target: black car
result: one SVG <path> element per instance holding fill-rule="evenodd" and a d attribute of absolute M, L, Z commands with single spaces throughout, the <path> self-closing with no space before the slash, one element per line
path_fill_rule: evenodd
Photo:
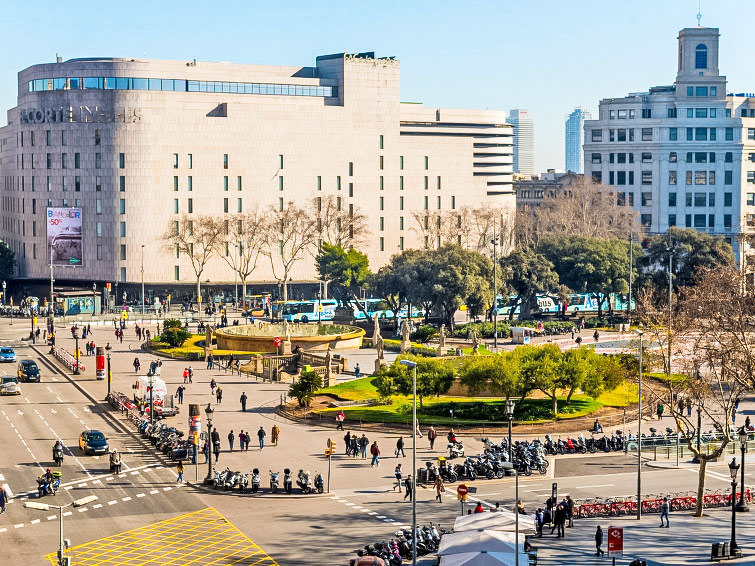
<path fill-rule="evenodd" d="M 18 377 L 21 382 L 40 382 L 40 371 L 35 361 L 26 359 L 28 360 L 21 360 L 18 365 Z"/>
<path fill-rule="evenodd" d="M 84 454 L 98 455 L 99 454 L 105 454 L 109 452 L 109 446 L 103 433 L 96 430 L 87 430 L 82 432 L 79 438 L 79 445 Z"/>

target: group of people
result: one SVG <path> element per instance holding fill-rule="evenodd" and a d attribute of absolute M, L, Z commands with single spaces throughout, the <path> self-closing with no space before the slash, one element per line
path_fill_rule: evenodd
<path fill-rule="evenodd" d="M 535 514 L 535 525 L 538 537 L 542 537 L 544 525 L 551 524 L 551 534 L 557 530 L 557 538 L 561 538 L 565 537 L 565 526 L 573 527 L 574 506 L 574 502 L 568 494 L 560 503 L 556 503 L 555 498 L 549 498 L 546 502 L 545 508 L 539 507 Z"/>
<path fill-rule="evenodd" d="M 237 436 L 231 428 L 227 436 L 229 448 L 229 452 L 233 452 L 236 438 L 239 440 L 239 451 L 248 452 L 251 439 L 250 431 L 241 430 Z M 202 451 L 205 457 L 205 464 L 210 456 L 210 449 L 215 456 L 215 462 L 217 464 L 221 450 L 220 435 L 214 427 L 210 435 L 210 443 L 205 442 Z M 257 432 L 260 451 L 264 450 L 267 433 L 262 425 Z M 276 423 L 271 427 L 271 441 L 273 445 L 277 446 L 280 436 L 280 429 Z"/>

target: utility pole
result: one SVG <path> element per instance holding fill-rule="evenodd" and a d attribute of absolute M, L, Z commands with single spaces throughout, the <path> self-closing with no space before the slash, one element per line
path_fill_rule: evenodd
<path fill-rule="evenodd" d="M 629 243 L 629 292 L 626 310 L 628 322 L 630 322 L 631 312 L 632 293 L 633 267 L 633 234 L 630 230 Z"/>
<path fill-rule="evenodd" d="M 141 246 L 141 313 L 144 317 L 144 302 L 145 298 L 144 285 L 144 249 L 145 245 L 143 243 Z"/>
<path fill-rule="evenodd" d="M 493 259 L 494 263 L 493 267 L 494 285 L 493 311 L 494 331 L 494 351 L 497 352 L 498 344 L 497 320 L 498 316 L 497 295 L 497 245 L 498 241 L 496 233 L 496 223 L 494 218 L 493 233 L 493 238 L 492 242 L 493 248 Z"/>

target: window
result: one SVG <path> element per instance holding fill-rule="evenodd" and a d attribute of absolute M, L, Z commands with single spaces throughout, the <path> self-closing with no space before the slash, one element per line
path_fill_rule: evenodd
<path fill-rule="evenodd" d="M 615 131 L 614 129 L 609 129 L 609 142 L 613 142 L 616 140 Z"/>
<path fill-rule="evenodd" d="M 338 191 L 340 191 L 342 187 L 341 186 L 341 176 L 337 176 L 336 179 L 336 187 Z"/>
<path fill-rule="evenodd" d="M 379 190 L 384 190 L 384 177 L 385 176 L 381 175 L 379 177 Z"/>
<path fill-rule="evenodd" d="M 675 152 L 670 152 L 669 155 L 669 162 L 672 163 L 676 163 L 677 161 L 677 153 Z"/>
<path fill-rule="evenodd" d="M 707 182 L 707 175 L 705 171 L 695 171 L 695 185 L 705 185 Z"/>
<path fill-rule="evenodd" d="M 715 185 L 715 171 L 709 171 L 708 176 L 708 184 L 711 185 Z"/>
<path fill-rule="evenodd" d="M 609 155 L 609 163 L 612 164 L 615 162 L 615 155 L 617 154 L 611 153 Z"/>
<path fill-rule="evenodd" d="M 454 210 L 455 210 L 456 206 L 455 207 L 456 202 L 455 199 L 455 195 L 452 195 L 451 198 L 451 209 Z"/>
<path fill-rule="evenodd" d="M 227 169 L 226 170 L 229 168 L 228 165 L 229 163 L 228 154 L 223 154 L 223 169 Z"/>
<path fill-rule="evenodd" d="M 379 137 L 379 149 L 384 149 L 384 137 L 385 136 L 381 135 Z"/>
<path fill-rule="evenodd" d="M 348 166 L 349 176 L 353 176 L 354 172 L 353 162 L 349 162 Z"/>
<path fill-rule="evenodd" d="M 667 117 L 670 118 L 677 118 L 677 111 L 676 107 L 668 107 L 667 110 Z"/>
<path fill-rule="evenodd" d="M 641 224 L 646 227 L 650 226 L 652 222 L 652 215 L 650 214 L 641 214 L 640 219 Z"/>
<path fill-rule="evenodd" d="M 121 261 L 125 261 L 126 259 L 126 246 L 125 244 L 121 244 L 120 247 L 120 259 Z"/>
<path fill-rule="evenodd" d="M 731 152 L 726 152 L 724 162 L 728 163 L 732 163 L 733 161 L 733 153 Z M 751 162 L 753 160 L 752 157 L 750 158 Z M 750 154 L 751 156 L 754 154 Z"/>
<path fill-rule="evenodd" d="M 428 156 L 424 156 L 424 169 L 427 170 L 429 169 L 429 158 Z"/>
<path fill-rule="evenodd" d="M 441 176 L 437 176 L 437 182 L 436 180 L 437 185 L 437 189 L 440 190 L 441 190 Z"/>
<path fill-rule="evenodd" d="M 121 192 L 125 192 L 126 188 L 125 176 L 120 176 L 119 179 L 119 191 Z"/>
<path fill-rule="evenodd" d="M 652 206 L 652 193 L 650 192 L 642 192 L 641 195 L 641 205 L 644 206 Z"/>
<path fill-rule="evenodd" d="M 601 164 L 601 154 L 599 153 L 592 153 L 592 157 L 591 162 L 594 164 Z"/>
<path fill-rule="evenodd" d="M 696 108 L 695 111 L 695 118 L 707 118 L 707 108 Z"/>
<path fill-rule="evenodd" d="M 46 156 L 46 167 L 47 169 L 51 169 L 52 165 L 52 155 L 51 153 L 47 153 Z"/>
<path fill-rule="evenodd" d="M 652 110 L 648 108 L 644 108 L 646 109 L 642 109 L 642 118 L 646 118 L 647 119 L 652 118 Z"/>
<path fill-rule="evenodd" d="M 404 250 L 404 238 L 402 235 L 399 239 L 399 248 L 400 250 Z"/>
<path fill-rule="evenodd" d="M 694 88 L 691 86 L 687 86 L 686 92 L 687 90 L 687 96 L 690 97 L 694 95 Z"/>
<path fill-rule="evenodd" d="M 66 131 L 64 130 L 62 131 L 61 132 L 61 144 L 62 146 L 66 146 L 67 144 L 67 140 Z"/>
<path fill-rule="evenodd" d="M 284 201 L 282 197 L 281 198 L 280 196 L 278 205 L 279 203 L 278 209 L 279 211 L 283 211 L 284 207 Z"/>
<path fill-rule="evenodd" d="M 223 188 L 224 192 L 227 192 L 229 189 L 229 178 L 228 176 L 224 176 L 223 179 Z"/>
<path fill-rule="evenodd" d="M 709 138 L 711 141 L 715 141 L 717 139 L 716 128 L 710 128 L 709 131 Z"/>
<path fill-rule="evenodd" d="M 97 222 L 96 225 L 96 236 L 99 238 L 103 237 L 102 236 L 102 224 L 101 222 Z"/>
<path fill-rule="evenodd" d="M 695 69 L 707 69 L 707 47 L 703 44 L 697 44 L 695 51 Z"/>
<path fill-rule="evenodd" d="M 676 207 L 677 205 L 677 193 L 675 192 L 671 192 L 669 193 L 668 194 L 668 205 L 671 209 L 671 207 Z"/>
<path fill-rule="evenodd" d="M 673 227 L 677 225 L 676 222 L 676 214 L 669 214 L 668 217 L 668 225 L 669 227 Z"/>
<path fill-rule="evenodd" d="M 694 153 L 692 152 L 687 152 L 686 155 L 686 163 L 693 163 L 694 161 Z"/>
<path fill-rule="evenodd" d="M 237 176 L 237 189 L 238 191 L 242 191 L 242 178 L 241 176 Z"/>
<path fill-rule="evenodd" d="M 709 192 L 708 195 L 708 207 L 715 207 L 715 192 Z"/>
<path fill-rule="evenodd" d="M 380 155 L 379 158 L 379 169 L 382 170 L 384 169 L 384 156 Z"/>
<path fill-rule="evenodd" d="M 709 156 L 708 159 L 710 163 L 715 163 L 715 152 L 709 152 Z"/>
<path fill-rule="evenodd" d="M 649 152 L 643 152 L 641 155 L 641 160 L 643 163 L 647 163 L 652 162 L 652 154 Z"/>
<path fill-rule="evenodd" d="M 751 184 L 755 183 L 755 171 L 748 171 L 747 174 L 747 183 L 751 183 Z"/>
<path fill-rule="evenodd" d="M 626 129 L 622 128 L 621 128 L 617 130 L 617 141 L 620 142 L 625 142 L 627 138 L 626 137 Z"/>
<path fill-rule="evenodd" d="M 188 169 L 192 169 L 193 167 L 193 154 L 189 153 L 188 155 L 187 153 L 187 165 Z"/>
<path fill-rule="evenodd" d="M 617 174 L 616 184 L 619 185 L 625 185 L 626 183 L 626 172 L 624 171 L 618 171 Z"/>
<path fill-rule="evenodd" d="M 178 265 L 174 266 L 174 280 L 179 282 L 180 278 L 180 270 Z M 125 281 L 125 268 L 123 268 L 123 272 L 124 274 L 121 281 Z"/>
<path fill-rule="evenodd" d="M 439 211 L 441 208 L 441 196 L 437 196 L 437 205 L 436 207 Z"/>
<path fill-rule="evenodd" d="M 318 175 L 316 179 L 316 182 L 317 190 L 320 191 L 322 190 L 322 177 Z"/>
<path fill-rule="evenodd" d="M 724 228 L 727 229 L 731 229 L 732 227 L 732 215 L 730 214 L 724 214 L 723 216 L 723 220 Z"/>
<path fill-rule="evenodd" d="M 119 153 L 119 168 L 123 169 L 124 167 L 125 169 L 125 153 Z"/>
<path fill-rule="evenodd" d="M 62 169 L 66 169 L 67 167 L 67 155 L 66 153 L 62 153 L 61 156 L 61 167 Z"/>
<path fill-rule="evenodd" d="M 178 192 L 179 188 L 178 176 L 174 176 L 173 179 L 173 190 Z"/>
<path fill-rule="evenodd" d="M 678 132 L 677 128 L 669 128 L 669 140 L 672 141 L 677 141 L 678 139 Z"/>
<path fill-rule="evenodd" d="M 709 114 L 710 118 L 716 118 L 716 108 L 713 108 L 709 109 Z"/>
<path fill-rule="evenodd" d="M 51 130 L 46 130 L 46 145 L 49 146 L 51 145 Z"/>
<path fill-rule="evenodd" d="M 626 153 L 619 153 L 616 155 L 617 161 L 617 162 L 621 164 L 626 163 Z"/>
<path fill-rule="evenodd" d="M 120 200 L 119 198 L 119 214 L 123 215 L 124 213 L 125 215 L 126 211 L 125 199 L 121 198 Z"/>
<path fill-rule="evenodd" d="M 709 228 L 713 228 L 715 225 L 715 215 L 713 214 L 709 214 L 708 217 L 708 226 Z"/>
<path fill-rule="evenodd" d="M 628 206 L 633 207 L 634 205 L 634 192 L 628 192 L 627 195 L 628 202 Z M 631 173 L 630 171 L 630 175 L 631 177 Z"/>
<path fill-rule="evenodd" d="M 694 220 L 694 227 L 697 228 L 705 228 L 706 224 L 706 215 L 704 214 L 696 214 L 693 216 Z"/>
<path fill-rule="evenodd" d="M 348 195 L 349 197 L 353 197 L 354 195 L 354 190 L 353 183 L 349 183 L 349 188 Z"/>
<path fill-rule="evenodd" d="M 237 198 L 237 213 L 242 213 L 243 209 L 243 205 L 242 198 Z"/>
<path fill-rule="evenodd" d="M 384 237 L 380 237 L 379 242 L 379 247 L 380 251 L 384 251 Z"/>
<path fill-rule="evenodd" d="M 424 189 L 427 190 L 428 190 L 429 186 L 429 178 L 428 176 L 424 176 Z"/>
<path fill-rule="evenodd" d="M 697 192 L 695 193 L 694 194 L 694 206 L 697 207 L 705 207 L 707 202 L 706 197 L 706 193 L 702 192 Z"/>
<path fill-rule="evenodd" d="M 612 109 L 613 110 L 609 110 L 609 120 L 610 118 L 612 120 L 616 118 L 616 111 Z"/>
<path fill-rule="evenodd" d="M 193 213 L 193 198 L 189 198 L 188 200 L 187 198 L 187 212 L 189 213 Z M 228 210 L 224 211 L 227 212 L 227 211 Z"/>
<path fill-rule="evenodd" d="M 624 192 L 617 192 L 617 206 L 625 206 L 626 204 L 626 193 Z"/>
<path fill-rule="evenodd" d="M 192 176 L 188 176 L 187 179 L 187 189 L 190 193 L 193 189 L 193 178 Z"/>
<path fill-rule="evenodd" d="M 400 162 L 400 169 L 403 170 L 404 168 L 404 156 L 402 155 L 399 160 Z"/>
<path fill-rule="evenodd" d="M 646 170 L 641 172 L 641 183 L 644 185 L 652 184 L 653 181 L 652 176 L 652 171 Z"/>
<path fill-rule="evenodd" d="M 746 196 L 746 205 L 749 206 L 755 206 L 755 193 L 747 193 Z"/>
<path fill-rule="evenodd" d="M 76 192 L 80 192 L 81 190 L 81 177 L 79 176 L 75 176 L 74 179 L 74 191 Z"/>
<path fill-rule="evenodd" d="M 284 190 L 284 180 L 283 176 L 279 176 L 278 179 L 279 190 L 282 191 Z"/>
<path fill-rule="evenodd" d="M 755 140 L 755 128 L 748 128 L 747 132 L 747 136 L 749 140 Z"/>
<path fill-rule="evenodd" d="M 710 96 L 716 96 L 716 88 L 715 86 L 711 86 L 709 90 L 710 92 Z"/>
<path fill-rule="evenodd" d="M 686 185 L 691 185 L 692 183 L 692 171 L 686 171 L 686 175 L 685 182 Z"/>
<path fill-rule="evenodd" d="M 120 222 L 120 237 L 126 237 L 126 223 L 124 222 Z"/>
<path fill-rule="evenodd" d="M 729 127 L 725 128 L 725 141 L 733 141 L 733 128 Z M 749 134 L 749 129 L 748 132 Z M 754 138 L 749 138 L 752 139 Z"/>
<path fill-rule="evenodd" d="M 430 197 L 426 196 L 424 198 L 424 210 L 428 210 L 429 208 L 429 198 Z"/>
<path fill-rule="evenodd" d="M 697 163 L 705 163 L 707 162 L 707 158 L 708 156 L 706 152 L 695 152 L 694 155 L 694 162 Z"/>
<path fill-rule="evenodd" d="M 695 89 L 695 96 L 707 96 L 708 94 L 708 88 L 704 86 L 697 86 Z"/>
<path fill-rule="evenodd" d="M 677 171 L 671 169 L 668 173 L 668 184 L 671 185 L 677 185 Z"/>
<path fill-rule="evenodd" d="M 602 142 L 602 130 L 600 129 L 594 129 L 592 130 L 591 131 L 591 141 L 594 142 Z"/>
<path fill-rule="evenodd" d="M 379 231 L 384 231 L 384 217 L 382 216 L 380 217 L 379 218 Z"/>
<path fill-rule="evenodd" d="M 176 153 L 174 153 L 173 156 L 173 167 L 174 169 L 178 169 L 179 167 L 179 155 Z"/>
<path fill-rule="evenodd" d="M 724 183 L 725 185 L 729 185 L 733 184 L 733 172 L 731 171 L 725 171 L 724 174 Z"/>
<path fill-rule="evenodd" d="M 592 174 L 592 181 L 595 183 L 602 183 L 602 172 L 600 171 L 593 171 Z"/>
<path fill-rule="evenodd" d="M 610 185 L 614 185 L 615 183 L 615 172 L 613 171 L 609 171 L 609 180 L 608 184 Z"/>
<path fill-rule="evenodd" d="M 379 197 L 379 210 L 384 210 L 384 197 L 380 196 L 382 197 Z"/>
<path fill-rule="evenodd" d="M 724 195 L 724 206 L 726 207 L 730 207 L 733 205 L 732 202 L 732 193 L 730 192 L 725 192 Z"/>
<path fill-rule="evenodd" d="M 634 141 L 634 128 L 630 128 L 628 131 L 629 136 L 628 137 L 628 138 L 630 142 Z"/>
<path fill-rule="evenodd" d="M 223 201 L 223 212 L 225 213 L 229 213 L 228 198 L 224 198 Z M 191 212 L 191 211 L 192 210 L 188 211 Z"/>
<path fill-rule="evenodd" d="M 617 115 L 618 119 L 626 119 L 627 117 L 627 110 L 625 109 L 621 109 L 617 111 Z"/>
<path fill-rule="evenodd" d="M 178 214 L 179 210 L 179 203 L 178 199 L 174 199 L 173 204 L 173 210 L 174 214 Z"/>

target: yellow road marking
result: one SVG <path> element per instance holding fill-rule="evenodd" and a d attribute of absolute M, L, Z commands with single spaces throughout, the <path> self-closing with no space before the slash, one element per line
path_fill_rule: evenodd
<path fill-rule="evenodd" d="M 214 508 L 209 507 L 200 510 L 75 546 L 64 552 L 76 566 L 132 566 L 136 564 L 152 564 L 184 566 L 198 564 L 210 566 L 242 563 L 246 566 L 279 566 L 274 560 L 226 518 Z M 53 566 L 58 564 L 56 553 L 50 553 L 46 557 Z"/>

